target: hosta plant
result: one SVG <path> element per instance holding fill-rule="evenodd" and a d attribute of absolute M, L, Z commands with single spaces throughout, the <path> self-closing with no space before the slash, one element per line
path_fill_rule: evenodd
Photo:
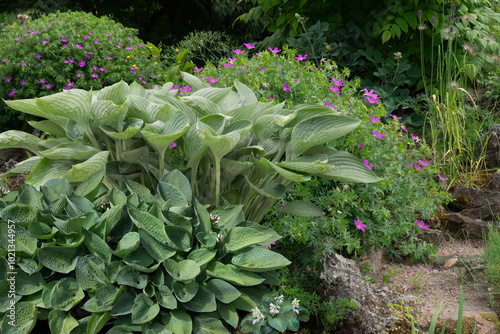
<path fill-rule="evenodd" d="M 228 327 L 236 328 L 240 320 L 237 309 L 249 312 L 260 304 L 264 295 L 270 292 L 266 285 L 275 282 L 275 270 L 288 265 L 289 261 L 281 255 L 268 249 L 265 245 L 280 239 L 270 228 L 245 220 L 241 206 L 227 205 L 209 211 L 194 198 L 187 178 L 177 170 L 166 173 L 157 184 L 157 197 L 141 184 L 127 180 L 127 190 L 121 191 L 115 188 L 107 190 L 100 186 L 105 174 L 103 169 L 91 175 L 74 190 L 66 178 L 51 179 L 37 189 L 24 183 L 18 191 L 9 193 L 0 199 L 0 316 L 2 333 L 30 333 L 38 321 L 47 320 L 52 333 L 153 333 L 230 333 Z M 15 326 L 10 325 L 10 307 L 15 306 Z M 10 280 L 15 280 L 15 293 L 9 295 Z M 9 238 L 15 240 L 15 257 L 9 242 Z"/>
<path fill-rule="evenodd" d="M 105 185 L 123 190 L 128 185 L 123 180 L 138 182 L 154 192 L 166 172 L 179 168 L 190 180 L 193 194 L 201 203 L 216 206 L 223 204 L 243 205 L 243 211 L 249 220 L 259 222 L 271 206 L 297 183 L 310 180 L 312 176 L 357 182 L 374 182 L 379 180 L 357 157 L 345 152 L 327 148 L 325 144 L 350 132 L 360 124 L 359 120 L 343 116 L 332 108 L 313 104 L 297 105 L 291 109 L 284 109 L 284 104 L 260 103 L 253 92 L 238 81 L 228 88 L 214 88 L 189 73 L 181 73 L 189 86 L 175 88 L 171 82 L 148 91 L 136 83 L 130 85 L 121 82 L 94 92 L 75 89 L 40 98 L 6 102 L 11 108 L 47 119 L 29 124 L 53 135 L 55 139 L 45 140 L 14 130 L 0 134 L 0 148 L 23 147 L 37 155 L 19 164 L 7 174 L 30 173 L 25 182 L 38 188 L 50 179 L 64 177 L 72 183 L 80 182 L 93 173 L 106 167 Z M 287 206 L 288 212 L 316 215 L 323 213 L 301 201 Z"/>

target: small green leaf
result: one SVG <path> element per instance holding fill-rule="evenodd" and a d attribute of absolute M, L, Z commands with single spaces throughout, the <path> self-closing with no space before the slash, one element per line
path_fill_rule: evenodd
<path fill-rule="evenodd" d="M 209 280 L 206 286 L 209 290 L 213 292 L 217 299 L 226 304 L 230 303 L 238 298 L 242 294 L 233 286 L 226 281 L 219 279 L 216 278 Z"/>
<path fill-rule="evenodd" d="M 68 311 L 79 303 L 85 296 L 84 292 L 75 279 L 70 277 L 66 277 L 59 280 L 55 285 L 52 290 L 50 298 L 50 303 L 52 308 L 64 311 Z"/>
<path fill-rule="evenodd" d="M 162 318 L 162 323 L 169 329 L 174 333 L 179 334 L 192 334 L 192 320 L 189 314 L 185 312 L 179 311 L 172 311 L 168 314 Z"/>
<path fill-rule="evenodd" d="M 197 293 L 194 298 L 189 301 L 190 302 L 183 304 L 187 309 L 194 312 L 211 312 L 216 311 L 217 307 L 215 296 L 211 291 L 204 287 L 200 287 Z"/>
<path fill-rule="evenodd" d="M 74 328 L 78 327 L 78 321 L 74 318 L 67 312 L 53 309 L 49 314 L 49 326 L 51 333 L 69 334 Z"/>
<path fill-rule="evenodd" d="M 95 313 L 91 315 L 89 320 L 87 324 L 87 334 L 96 334 L 100 332 L 101 330 L 107 323 L 111 318 L 110 312 L 106 312 L 102 313 Z"/>
<path fill-rule="evenodd" d="M 280 314 L 276 317 L 268 317 L 268 324 L 279 332 L 284 332 L 287 328 L 287 322 L 286 317 L 285 317 L 281 314 Z"/>
<path fill-rule="evenodd" d="M 175 280 L 182 281 L 187 281 L 192 279 L 196 277 L 200 272 L 200 268 L 196 262 L 191 260 L 185 260 L 178 262 L 171 259 L 166 259 L 163 263 L 167 271 Z"/>
<path fill-rule="evenodd" d="M 232 333 L 225 328 L 220 320 L 208 316 L 200 315 L 195 317 L 194 324 L 193 332 L 199 334 L 228 334 Z"/>
<path fill-rule="evenodd" d="M 239 317 L 237 312 L 234 306 L 230 305 L 220 304 L 218 304 L 218 311 L 222 318 L 223 319 L 234 328 L 235 328 L 235 330 L 238 325 L 239 321 Z"/>
<path fill-rule="evenodd" d="M 132 323 L 137 324 L 143 324 L 148 322 L 154 319 L 158 315 L 160 308 L 158 304 L 153 302 L 146 294 L 142 293 L 137 295 L 134 301 L 134 306 L 132 312 Z"/>
<path fill-rule="evenodd" d="M 382 34 L 382 44 L 383 44 L 391 39 L 392 36 L 391 31 L 387 30 Z"/>
<path fill-rule="evenodd" d="M 128 266 L 124 266 L 119 269 L 116 279 L 119 284 L 121 284 L 133 287 L 137 289 L 141 289 L 145 288 L 147 284 L 148 276 L 135 269 Z"/>
<path fill-rule="evenodd" d="M 130 253 L 138 248 L 140 243 L 140 237 L 139 233 L 135 232 L 130 232 L 126 234 L 125 234 L 119 242 L 113 254 L 119 257 L 124 258 Z"/>
<path fill-rule="evenodd" d="M 215 256 L 217 252 L 215 249 L 212 249 L 200 248 L 189 253 L 188 258 L 190 260 L 192 260 L 197 263 L 199 267 L 201 267 L 210 262 Z"/>
<path fill-rule="evenodd" d="M 97 235 L 95 233 L 82 229 L 82 233 L 86 239 L 84 241 L 86 246 L 93 254 L 97 256 L 101 259 L 108 265 L 111 261 L 112 254 L 113 252 L 106 242 Z"/>

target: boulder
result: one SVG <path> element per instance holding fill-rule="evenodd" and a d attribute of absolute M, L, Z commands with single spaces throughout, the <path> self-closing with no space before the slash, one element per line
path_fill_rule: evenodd
<path fill-rule="evenodd" d="M 471 218 L 460 213 L 450 213 L 444 215 L 440 217 L 441 222 L 445 230 L 450 233 L 454 237 L 467 237 L 482 238 L 484 232 L 488 231 L 488 222 L 478 219 Z"/>
<path fill-rule="evenodd" d="M 500 203 L 500 193 L 497 191 L 489 189 L 479 189 L 471 188 L 460 186 L 456 186 L 451 189 L 450 193 L 453 197 L 453 201 L 449 203 L 448 207 L 460 211 L 466 209 L 473 208 L 477 208 L 491 205 Z"/>
<path fill-rule="evenodd" d="M 500 169 L 493 174 L 491 180 L 490 189 L 494 191 L 500 191 Z"/>
<path fill-rule="evenodd" d="M 351 312 L 342 322 L 338 329 L 337 327 L 331 332 L 341 334 L 373 334 L 394 332 L 401 329 L 406 323 L 404 320 L 396 316 L 389 311 L 388 305 L 399 303 L 403 301 L 405 305 L 414 306 L 416 299 L 414 296 L 409 296 L 400 294 L 393 292 L 386 288 L 374 288 L 371 283 L 364 280 L 360 270 L 356 263 L 339 255 L 334 253 L 324 254 L 324 268 L 319 277 L 324 280 L 318 289 L 321 296 L 325 298 L 331 297 L 352 299 L 356 302 L 358 309 Z"/>

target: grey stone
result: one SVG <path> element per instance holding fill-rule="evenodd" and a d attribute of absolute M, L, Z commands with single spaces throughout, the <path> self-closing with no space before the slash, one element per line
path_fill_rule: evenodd
<path fill-rule="evenodd" d="M 411 306 L 415 304 L 416 300 L 415 296 L 409 296 L 392 292 L 386 288 L 378 289 L 374 288 L 371 283 L 365 281 L 356 263 L 337 254 L 332 253 L 324 255 L 324 268 L 320 275 L 323 282 L 319 288 L 320 295 L 326 298 L 333 296 L 340 298 L 354 299 L 359 309 L 351 312 L 343 321 L 339 328 L 335 328 L 332 332 L 342 334 L 374 334 L 391 332 L 401 326 L 402 319 L 392 314 L 389 310 L 388 305 L 398 303 L 402 300 L 405 305 Z"/>
<path fill-rule="evenodd" d="M 489 133 L 489 139 L 486 146 L 485 157 L 485 163 L 487 168 L 496 168 L 500 167 L 500 124 L 495 124 L 491 129 Z"/>
<path fill-rule="evenodd" d="M 444 229 L 448 232 L 454 237 L 458 237 L 467 238 L 469 237 L 482 238 L 484 232 L 488 231 L 488 222 L 478 219 L 471 218 L 460 213 L 450 213 L 441 217 L 441 222 L 443 223 Z"/>
<path fill-rule="evenodd" d="M 500 191 L 500 170 L 497 170 L 493 175 L 491 181 L 490 189 L 494 191 Z"/>
<path fill-rule="evenodd" d="M 423 231 L 422 229 L 422 234 L 418 235 L 419 239 L 426 242 L 426 243 L 431 244 L 437 247 L 444 241 L 444 236 L 442 231 L 437 229 L 424 229 Z"/>

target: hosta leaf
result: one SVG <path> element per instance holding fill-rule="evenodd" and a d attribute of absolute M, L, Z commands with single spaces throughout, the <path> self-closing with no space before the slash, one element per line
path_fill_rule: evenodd
<path fill-rule="evenodd" d="M 27 226 L 37 218 L 38 211 L 35 207 L 25 204 L 21 204 L 15 203 L 3 208 L 0 212 L 0 217 L 4 220 L 9 221 L 9 220 L 13 221 L 21 226 Z"/>
<path fill-rule="evenodd" d="M 211 214 L 215 214 L 220 218 L 217 224 L 218 228 L 223 229 L 229 229 L 235 226 L 239 223 L 244 220 L 243 210 L 242 212 L 243 206 L 241 205 L 224 205 L 218 207 L 211 211 Z"/>
<path fill-rule="evenodd" d="M 326 154 L 321 156 L 302 156 L 298 158 L 293 161 L 279 162 L 276 165 L 283 168 L 304 173 L 313 174 L 320 174 L 324 172 L 329 168 L 328 163 L 327 165 L 328 160 Z"/>
<path fill-rule="evenodd" d="M 169 172 L 163 176 L 162 181 L 175 186 L 182 191 L 183 194 L 186 199 L 190 202 L 192 197 L 192 193 L 191 188 L 189 181 L 185 175 L 181 172 L 176 169 Z"/>
<path fill-rule="evenodd" d="M 165 226 L 166 235 L 167 239 L 167 244 L 171 247 L 178 250 L 186 252 L 191 249 L 191 242 L 190 233 L 183 228 L 175 226 Z"/>
<path fill-rule="evenodd" d="M 184 193 L 177 187 L 171 184 L 159 181 L 157 188 L 158 192 L 164 201 L 169 202 L 169 206 L 188 206 L 190 201 L 191 197 L 186 197 Z"/>
<path fill-rule="evenodd" d="M 142 166 L 144 170 L 149 171 L 149 162 L 150 150 L 148 146 L 143 146 L 141 147 L 136 149 L 130 150 L 123 152 L 122 153 L 121 159 L 126 162 L 134 164 L 138 164 Z"/>
<path fill-rule="evenodd" d="M 272 169 L 282 176 L 294 182 L 301 182 L 308 181 L 312 178 L 310 176 L 298 174 L 287 170 L 278 166 L 265 158 L 261 158 L 259 161 L 264 167 L 267 170 Z"/>
<path fill-rule="evenodd" d="M 16 294 L 26 296 L 32 295 L 39 291 L 43 289 L 46 283 L 42 276 L 40 272 L 35 273 L 31 275 L 29 275 L 20 269 L 16 269 L 12 272 L 16 272 L 15 277 L 16 290 Z M 12 277 L 13 275 L 8 276 Z"/>
<path fill-rule="evenodd" d="M 265 185 L 264 187 L 260 188 L 255 185 L 245 176 L 245 178 L 252 189 L 254 190 L 262 196 L 276 199 L 280 199 L 285 193 L 286 191 L 286 187 L 281 184 L 274 182 Z"/>
<path fill-rule="evenodd" d="M 220 320 L 207 316 L 199 315 L 195 317 L 193 331 L 198 334 L 228 334 L 232 333 L 225 328 Z"/>
<path fill-rule="evenodd" d="M 16 252 L 23 252 L 27 254 L 32 255 L 37 249 L 37 239 L 30 234 L 26 229 L 21 226 L 19 226 L 16 221 L 15 232 L 15 248 Z M 2 235 L 9 235 L 7 229 L 4 227 L 7 227 L 7 224 L 2 224 L 0 230 L 2 233 Z"/>
<path fill-rule="evenodd" d="M 78 248 L 72 247 L 49 246 L 38 249 L 38 255 L 39 261 L 46 267 L 54 271 L 61 273 L 66 274 L 74 270 L 76 266 L 78 258 L 76 256 L 78 252 Z"/>
<path fill-rule="evenodd" d="M 230 305 L 237 309 L 249 312 L 252 312 L 252 309 L 257 306 L 255 302 L 247 295 L 243 293 L 242 293 L 240 297 L 237 300 L 233 301 Z"/>
<path fill-rule="evenodd" d="M 128 111 L 128 117 L 132 117 L 135 118 L 140 119 L 147 123 L 151 123 L 154 122 L 154 115 L 149 114 L 148 106 L 151 102 L 149 100 L 143 97 L 139 96 L 129 96 L 128 99 L 129 104 Z"/>
<path fill-rule="evenodd" d="M 230 230 L 223 240 L 221 244 L 222 249 L 226 252 L 231 252 L 233 253 L 240 250 L 253 245 L 265 242 L 273 235 L 265 232 L 267 231 L 259 231 L 255 229 L 244 227 L 236 226 Z"/>
<path fill-rule="evenodd" d="M 22 131 L 13 130 L 9 130 L 0 134 L 0 149 L 13 148 L 23 148 L 31 151 L 37 154 L 42 148 L 40 145 L 42 141 L 41 139 L 35 136 Z"/>
<path fill-rule="evenodd" d="M 347 152 L 332 150 L 327 153 L 328 161 L 328 169 L 321 173 L 317 173 L 322 177 L 330 178 L 332 179 L 345 182 L 354 182 L 371 183 L 380 181 L 381 179 L 373 172 L 362 162 L 358 158 Z"/>
<path fill-rule="evenodd" d="M 197 125 L 197 134 L 204 144 L 208 146 L 213 153 L 216 159 L 220 159 L 228 153 L 237 145 L 241 138 L 243 133 L 250 130 L 250 128 L 237 130 L 224 135 L 215 135 L 199 122 L 198 121 Z"/>
<path fill-rule="evenodd" d="M 146 286 L 148 277 L 147 275 L 143 274 L 139 271 L 128 266 L 123 266 L 119 271 L 116 278 L 118 283 L 121 284 L 134 287 L 137 289 L 142 289 Z"/>
<path fill-rule="evenodd" d="M 95 255 L 101 259 L 108 265 L 111 261 L 112 254 L 112 250 L 107 243 L 96 234 L 87 230 L 82 229 L 82 233 L 86 239 L 84 241 L 86 246 L 91 253 Z"/>
<path fill-rule="evenodd" d="M 258 102 L 258 100 L 252 90 L 237 80 L 235 80 L 234 84 L 240 96 L 242 106 L 248 105 L 251 104 Z"/>
<path fill-rule="evenodd" d="M 180 98 L 184 103 L 192 108 L 198 112 L 200 118 L 207 115 L 218 114 L 222 112 L 222 111 L 219 105 L 206 98 L 199 96 L 189 96 L 185 97 Z"/>
<path fill-rule="evenodd" d="M 119 132 L 113 131 L 108 128 L 104 127 L 100 127 L 100 129 L 110 137 L 114 139 L 120 140 L 129 139 L 133 137 L 140 131 L 140 127 L 128 126 L 127 126 L 123 132 Z"/>
<path fill-rule="evenodd" d="M 86 198 L 91 201 L 93 200 L 98 191 L 103 179 L 105 175 L 105 169 L 101 169 L 103 170 L 98 171 L 91 175 L 85 180 L 81 183 L 78 186 L 75 190 L 74 194 L 77 196 L 82 196 Z"/>
<path fill-rule="evenodd" d="M 200 248 L 189 253 L 188 258 L 190 260 L 192 260 L 197 263 L 199 267 L 201 267 L 210 262 L 215 256 L 217 252 L 215 249 L 212 249 Z"/>
<path fill-rule="evenodd" d="M 192 334 L 192 321 L 191 317 L 188 313 L 180 311 L 172 311 L 166 315 L 162 319 L 162 323 L 169 329 L 174 333 L 179 334 Z"/>
<path fill-rule="evenodd" d="M 119 242 L 113 254 L 119 257 L 124 258 L 131 252 L 135 250 L 139 247 L 140 241 L 140 237 L 139 233 L 135 232 L 130 232 L 126 234 L 125 234 Z"/>
<path fill-rule="evenodd" d="M 186 82 L 192 87 L 196 90 L 197 90 L 210 87 L 211 86 L 206 83 L 205 83 L 195 76 L 189 73 L 181 71 L 181 75 L 184 81 Z"/>
<path fill-rule="evenodd" d="M 142 229 L 139 229 L 139 233 L 141 241 L 141 244 L 150 255 L 158 262 L 162 262 L 171 256 L 175 255 L 176 252 L 177 251 L 167 245 L 149 234 L 149 233 Z"/>
<path fill-rule="evenodd" d="M 2 177 L 9 177 L 14 175 L 23 174 L 28 174 L 32 172 L 35 168 L 42 160 L 42 158 L 38 156 L 34 156 L 32 157 L 27 159 L 23 161 L 16 164 L 13 169 L 12 169 L 5 173 L 1 174 Z"/>
<path fill-rule="evenodd" d="M 217 307 L 215 296 L 211 291 L 204 287 L 200 287 L 197 293 L 194 298 L 189 301 L 190 302 L 183 304 L 187 309 L 194 312 L 211 312 L 216 311 Z"/>
<path fill-rule="evenodd" d="M 93 102 L 91 107 L 91 111 L 94 117 L 97 121 L 100 126 L 108 126 L 118 131 L 127 114 L 128 108 L 128 104 L 116 104 L 112 101 L 106 100 L 104 101 L 99 101 Z"/>
<path fill-rule="evenodd" d="M 278 115 L 274 114 L 270 115 L 262 115 L 254 122 L 253 126 L 253 130 L 258 139 L 260 143 L 263 143 L 281 129 L 289 122 L 295 117 L 296 113 L 292 113 L 288 115 Z"/>
<path fill-rule="evenodd" d="M 49 326 L 51 333 L 69 334 L 74 328 L 78 327 L 78 321 L 74 318 L 67 312 L 59 310 L 52 310 L 49 314 Z"/>
<path fill-rule="evenodd" d="M 86 333 L 89 334 L 96 334 L 100 332 L 101 330 L 111 318 L 110 312 L 106 312 L 102 313 L 95 313 L 91 315 L 89 320 L 88 320 Z"/>
<path fill-rule="evenodd" d="M 287 203 L 281 210 L 283 213 L 309 217 L 323 216 L 325 213 L 315 205 L 309 202 L 298 200 L 291 202 Z"/>
<path fill-rule="evenodd" d="M 114 84 L 110 86 L 104 88 L 99 91 L 97 97 L 97 101 L 107 100 L 111 101 L 118 105 L 122 105 L 126 101 L 128 94 L 129 96 L 130 90 L 129 85 L 123 81 Z"/>
<path fill-rule="evenodd" d="M 154 216 L 146 212 L 134 209 L 129 209 L 129 214 L 132 220 L 137 227 L 145 231 L 152 236 L 163 243 L 167 243 L 167 235 L 165 231 L 165 226 L 163 222 Z"/>
<path fill-rule="evenodd" d="M 52 290 L 50 298 L 50 303 L 53 308 L 64 311 L 68 311 L 80 302 L 85 296 L 84 292 L 75 279 L 70 277 L 66 277 L 59 280 L 55 285 Z"/>
<path fill-rule="evenodd" d="M 135 297 L 136 297 L 135 294 L 130 293 L 129 291 L 125 291 L 117 300 L 113 305 L 111 312 L 111 315 L 116 316 L 131 314 L 133 309 Z"/>
<path fill-rule="evenodd" d="M 66 123 L 64 127 L 66 132 L 66 137 L 67 137 L 75 141 L 82 141 L 85 136 L 85 131 L 84 127 L 75 121 L 71 119 L 66 122 Z"/>
<path fill-rule="evenodd" d="M 269 317 L 268 320 L 268 324 L 279 332 L 284 332 L 287 328 L 287 322 L 286 317 L 285 317 L 281 314 L 280 314 L 276 317 Z"/>
<path fill-rule="evenodd" d="M 101 287 L 108 285 L 110 283 L 105 273 L 87 256 L 79 258 L 76 266 L 75 275 L 77 281 L 80 287 L 86 290 L 95 290 Z"/>
<path fill-rule="evenodd" d="M 231 261 L 233 264 L 239 268 L 252 271 L 265 271 L 282 268 L 292 263 L 285 258 L 285 257 L 278 253 L 265 249 L 261 248 L 257 248 L 251 247 L 252 248 L 247 248 L 236 253 L 233 257 Z"/>
<path fill-rule="evenodd" d="M 72 166 L 71 169 L 64 174 L 63 177 L 68 179 L 71 182 L 82 182 L 91 175 L 105 168 L 109 155 L 109 151 L 103 151 L 96 154 L 87 160 L 81 163 Z"/>
<path fill-rule="evenodd" d="M 33 236 L 38 239 L 43 240 L 50 239 L 58 232 L 57 228 L 53 226 L 51 227 L 44 223 L 43 223 L 36 221 L 34 222 L 28 226 L 28 232 Z"/>
<path fill-rule="evenodd" d="M 231 88 L 219 88 L 207 87 L 209 88 L 204 88 L 197 90 L 190 95 L 191 97 L 194 96 L 199 96 L 204 97 L 212 101 L 213 102 L 217 103 L 224 99 L 231 91 Z"/>
<path fill-rule="evenodd" d="M 113 305 L 114 302 L 126 291 L 126 287 L 123 286 L 119 288 L 117 286 L 113 285 L 106 285 L 97 290 L 95 294 L 96 301 L 96 305 L 100 307 L 103 307 Z"/>
<path fill-rule="evenodd" d="M 217 299 L 226 304 L 230 303 L 238 298 L 242 294 L 234 286 L 225 281 L 220 279 L 215 278 L 210 280 L 209 280 L 206 286 L 210 291 L 212 291 Z"/>
<path fill-rule="evenodd" d="M 15 319 L 15 326 L 12 326 L 12 323 L 9 324 L 10 319 L 6 316 L 4 318 L 1 327 L 1 332 L 5 334 L 21 334 L 30 333 L 34 327 L 37 320 L 37 309 L 33 302 L 21 302 L 16 304 Z"/>
<path fill-rule="evenodd" d="M 155 202 L 155 198 L 151 194 L 150 190 L 148 188 L 141 184 L 130 180 L 125 178 L 124 180 L 126 184 L 128 189 L 133 193 L 137 194 L 141 200 L 143 200 L 149 203 L 151 203 Z"/>
<path fill-rule="evenodd" d="M 173 117 L 168 122 L 164 123 L 160 121 L 151 124 L 147 124 L 141 131 L 143 138 L 161 155 L 163 155 L 165 151 L 172 143 L 186 132 L 189 127 L 189 120 L 183 113 L 175 113 Z"/>
<path fill-rule="evenodd" d="M 330 115 L 339 115 L 339 112 L 334 111 L 331 107 L 326 106 L 318 104 L 300 104 L 293 107 L 292 110 L 296 115 L 296 116 L 287 126 L 292 128 L 301 122 L 308 119 L 314 117 Z"/>
<path fill-rule="evenodd" d="M 56 116 L 50 113 L 46 113 L 39 108 L 36 103 L 36 99 L 20 99 L 22 100 L 4 101 L 8 106 L 14 109 L 28 114 L 45 118 L 52 120 L 61 120 L 61 117 Z"/>
<path fill-rule="evenodd" d="M 177 307 L 177 300 L 173 293 L 168 287 L 164 285 L 159 285 L 161 286 L 158 286 L 155 292 L 155 296 L 158 303 L 163 307 L 169 309 L 176 309 Z"/>
<path fill-rule="evenodd" d="M 332 115 L 327 115 L 325 116 L 319 116 L 310 118 L 299 123 L 293 129 L 291 139 L 291 149 L 294 155 L 298 156 L 309 148 L 315 146 L 324 144 L 340 137 L 354 130 L 362 121 L 342 116 Z"/>
<path fill-rule="evenodd" d="M 93 213 L 95 211 L 93 205 L 89 200 L 84 197 L 74 195 L 70 195 L 65 197 L 69 205 L 66 208 L 67 212 L 70 217 L 79 217 L 89 213 Z"/>
<path fill-rule="evenodd" d="M 132 312 L 132 322 L 135 324 L 143 324 L 148 322 L 154 319 L 159 312 L 160 308 L 158 304 L 153 302 L 146 294 L 142 293 L 137 295 L 134 301 L 134 306 Z"/>
<path fill-rule="evenodd" d="M 191 260 L 185 260 L 178 262 L 171 259 L 166 259 L 163 263 L 167 271 L 175 280 L 182 281 L 187 281 L 192 279 L 196 277 L 200 272 L 200 268 L 196 262 Z"/>
<path fill-rule="evenodd" d="M 234 306 L 230 305 L 227 305 L 219 303 L 218 306 L 218 311 L 221 317 L 229 324 L 234 328 L 235 328 L 235 330 L 238 325 L 239 321 L 239 317 L 237 312 Z"/>
<path fill-rule="evenodd" d="M 58 123 L 48 120 L 44 120 L 42 121 L 28 121 L 29 124 L 34 128 L 47 133 L 53 135 L 57 137 L 64 137 L 66 133 L 63 127 L 58 124 Z"/>
<path fill-rule="evenodd" d="M 254 286 L 259 284 L 263 282 L 265 279 L 252 272 L 241 270 L 236 267 L 232 265 L 225 265 L 217 261 L 212 261 L 207 265 L 206 270 L 208 276 L 219 278 L 234 284 L 242 286 Z"/>
<path fill-rule="evenodd" d="M 173 290 L 177 299 L 183 303 L 185 303 L 191 300 L 195 296 L 198 291 L 199 287 L 199 284 L 194 281 L 192 281 L 186 284 L 182 283 L 179 281 L 174 281 L 172 285 L 173 285 Z"/>
<path fill-rule="evenodd" d="M 157 322 L 153 322 L 151 323 L 147 323 L 142 325 L 141 329 L 142 333 L 147 334 L 172 334 L 172 332 L 161 324 Z"/>
<path fill-rule="evenodd" d="M 78 89 L 71 89 L 63 92 L 35 99 L 36 103 L 36 106 L 46 114 L 65 117 L 78 123 L 83 124 L 88 123 L 91 114 L 90 109 L 92 94 L 84 90 Z"/>

